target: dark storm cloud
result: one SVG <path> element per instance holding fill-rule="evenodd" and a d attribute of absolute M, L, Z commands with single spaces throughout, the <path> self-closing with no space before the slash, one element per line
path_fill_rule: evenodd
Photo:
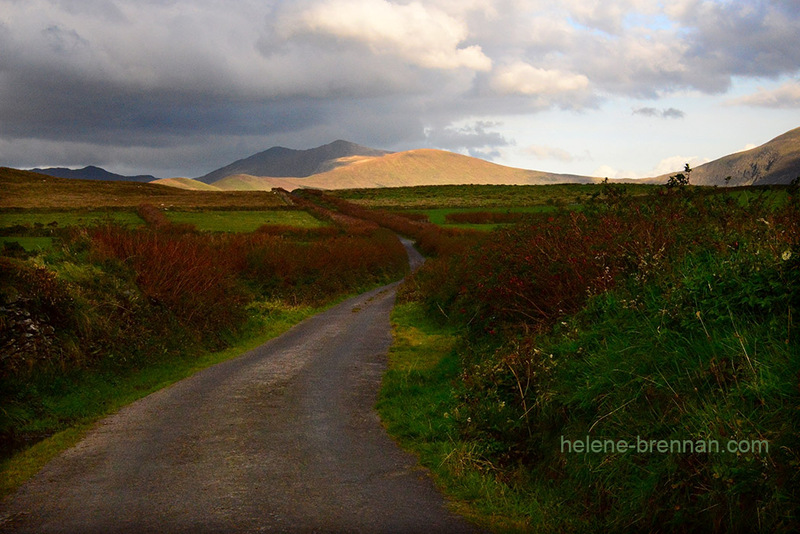
<path fill-rule="evenodd" d="M 687 63 L 694 67 L 693 71 L 699 88 L 722 89 L 729 85 L 731 76 L 777 76 L 783 73 L 796 71 L 800 63 L 800 50 L 798 32 L 800 25 L 800 10 L 796 1 L 784 0 L 769 1 L 727 2 L 693 2 L 679 19 L 689 26 L 688 35 L 689 48 L 686 52 Z"/>
<path fill-rule="evenodd" d="M 480 120 L 494 116 L 528 114 L 550 109 L 581 110 L 600 107 L 606 98 L 661 98 L 686 89 L 713 93 L 727 90 L 733 77 L 796 76 L 800 62 L 800 12 L 791 1 L 728 2 L 685 0 L 664 4 L 656 0 L 623 0 L 595 3 L 572 0 L 429 0 L 408 3 L 385 0 L 243 0 L 234 4 L 205 0 L 116 0 L 0 0 L 0 164 L 12 166 L 110 164 L 156 174 L 177 171 L 202 174 L 204 165 L 219 166 L 277 143 L 303 149 L 341 138 L 390 150 L 430 145 L 490 157 L 515 141 Z M 659 118 L 682 118 L 681 110 L 652 108 Z M 791 101 L 793 91 L 776 95 L 779 102 Z M 647 115 L 646 107 L 633 113 Z"/>

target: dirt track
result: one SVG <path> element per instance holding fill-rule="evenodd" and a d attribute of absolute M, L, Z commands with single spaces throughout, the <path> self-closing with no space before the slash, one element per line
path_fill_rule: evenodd
<path fill-rule="evenodd" d="M 0 504 L 0 531 L 32 532 L 472 532 L 472 527 L 447 512 L 443 499 L 413 456 L 403 453 L 385 433 L 373 408 L 390 340 L 389 316 L 397 283 L 358 296 L 308 320 L 278 338 L 234 360 L 210 368 L 143 399 L 102 421 L 83 441 L 54 460 L 12 498 Z"/>

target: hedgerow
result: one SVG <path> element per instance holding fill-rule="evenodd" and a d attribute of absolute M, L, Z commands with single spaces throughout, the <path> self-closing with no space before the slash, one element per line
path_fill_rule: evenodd
<path fill-rule="evenodd" d="M 426 263 L 399 297 L 421 301 L 430 316 L 464 331 L 458 351 L 461 367 L 449 415 L 456 425 L 459 440 L 468 443 L 472 468 L 510 487 L 521 501 L 546 494 L 557 500 L 560 512 L 541 525 L 529 518 L 528 528 L 561 531 L 605 531 L 792 532 L 800 526 L 800 439 L 795 429 L 800 426 L 800 353 L 795 322 L 800 304 L 800 212 L 793 201 L 777 204 L 755 194 L 749 202 L 732 195 L 674 190 L 637 201 L 612 188 L 582 212 L 540 216 L 533 222 L 495 231 L 479 246 Z M 641 452 L 636 450 L 578 453 L 563 445 L 588 439 L 636 444 L 639 439 L 655 442 L 742 442 L 763 444 L 768 451 L 720 454 L 704 451 Z"/>
<path fill-rule="evenodd" d="M 319 306 L 349 292 L 397 279 L 407 272 L 407 252 L 394 234 L 371 223 L 333 214 L 336 226 L 316 229 L 293 229 L 265 227 L 249 234 L 212 234 L 196 232 L 191 226 L 171 224 L 156 207 L 144 206 L 138 210 L 148 226 L 134 229 L 111 223 L 65 230 L 58 248 L 37 254 L 18 253 L 16 258 L 0 256 L 0 400 L 0 444 L 17 444 L 49 434 L 70 422 L 50 415 L 45 397 L 59 394 L 60 385 L 90 373 L 127 372 L 173 358 L 184 358 L 227 346 L 252 323 L 264 323 L 252 315 L 261 302 L 278 302 L 287 308 L 300 305 Z"/>

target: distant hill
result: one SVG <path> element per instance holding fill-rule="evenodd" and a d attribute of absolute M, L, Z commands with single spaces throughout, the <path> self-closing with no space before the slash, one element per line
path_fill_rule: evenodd
<path fill-rule="evenodd" d="M 391 187 L 426 185 L 484 184 L 513 185 L 563 183 L 591 183 L 599 180 L 591 177 L 540 172 L 503 166 L 483 160 L 446 151 L 430 149 L 420 149 L 371 157 L 353 157 L 343 159 L 338 166 L 328 171 L 303 178 L 287 178 L 256 176 L 245 174 L 231 175 L 212 184 L 222 190 L 266 190 L 278 187 L 290 190 L 301 188 L 337 189 Z"/>
<path fill-rule="evenodd" d="M 41 168 L 31 169 L 32 172 L 60 178 L 92 180 L 115 181 L 149 182 L 157 179 L 156 177 L 149 175 L 127 176 L 116 174 L 95 166 L 88 166 L 81 169 L 73 169 L 57 167 L 39 169 Z"/>
<path fill-rule="evenodd" d="M 194 179 L 177 177 L 178 178 L 165 178 L 152 181 L 153 184 L 169 186 L 181 189 L 200 191 L 221 191 L 218 187 L 195 180 Z"/>
<path fill-rule="evenodd" d="M 297 150 L 280 147 L 274 147 L 244 159 L 237 161 L 196 179 L 205 183 L 212 183 L 232 175 L 243 174 L 259 176 L 282 177 L 305 177 L 331 170 L 342 164 L 341 159 L 357 156 L 379 157 L 391 152 L 361 146 L 354 143 L 342 140 L 338 140 L 329 144 L 306 150 Z"/>
<path fill-rule="evenodd" d="M 0 167 L 0 209 L 94 209 L 117 208 L 130 209 L 146 203 L 159 207 L 181 209 L 262 209 L 287 205 L 286 197 L 269 192 L 213 191 L 191 191 L 150 183 L 141 183 L 126 181 L 109 181 L 65 179 L 22 170 Z"/>
<path fill-rule="evenodd" d="M 779 184 L 787 184 L 800 175 L 800 128 L 796 128 L 754 149 L 732 154 L 696 167 L 691 173 L 691 185 L 741 186 Z M 671 175 L 682 171 L 680 170 L 648 180 L 655 183 L 665 183 Z M 724 180 L 729 176 L 731 177 L 729 181 Z"/>

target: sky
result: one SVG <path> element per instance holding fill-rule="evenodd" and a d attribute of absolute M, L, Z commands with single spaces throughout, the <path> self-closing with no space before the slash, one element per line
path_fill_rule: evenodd
<path fill-rule="evenodd" d="M 97 165 L 123 174 L 196 177 L 275 145 L 304 150 L 340 139 L 387 150 L 439 148 L 527 169 L 605 177 L 646 177 L 676 171 L 762 144 L 800 125 L 800 0 L 236 0 L 0 0 L 0 165 L 20 168 Z"/>

